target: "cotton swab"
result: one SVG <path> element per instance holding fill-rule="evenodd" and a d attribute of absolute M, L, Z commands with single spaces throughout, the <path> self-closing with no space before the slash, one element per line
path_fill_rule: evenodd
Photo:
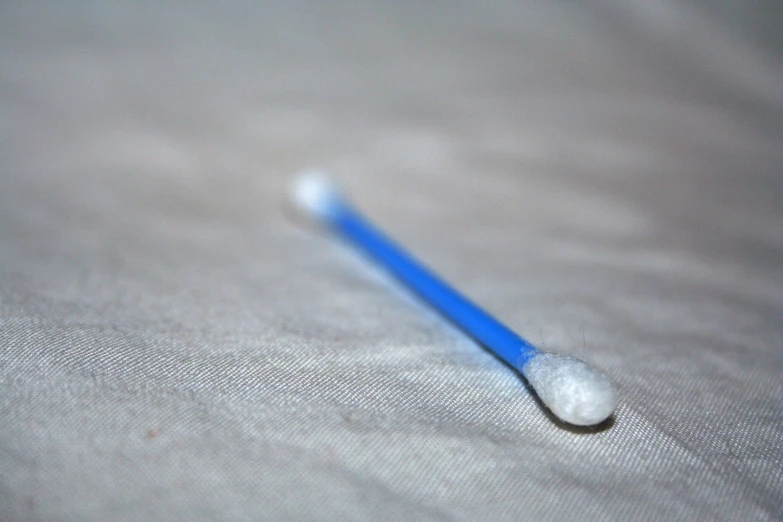
<path fill-rule="evenodd" d="M 543 352 L 527 342 L 430 272 L 365 219 L 341 194 L 336 186 L 323 174 L 312 172 L 301 175 L 293 187 L 293 201 L 301 211 L 337 232 L 371 257 L 452 322 L 524 376 L 543 402 L 558 418 L 573 425 L 588 426 L 597 424 L 605 420 L 614 412 L 616 405 L 616 394 L 609 380 L 600 372 L 579 359 L 568 355 Z"/>

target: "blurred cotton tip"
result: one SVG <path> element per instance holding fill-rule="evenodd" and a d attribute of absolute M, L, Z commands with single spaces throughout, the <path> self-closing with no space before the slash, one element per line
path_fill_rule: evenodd
<path fill-rule="evenodd" d="M 293 185 L 292 199 L 297 208 L 306 215 L 322 220 L 332 217 L 341 204 L 341 196 L 335 183 L 324 173 L 320 171 L 306 171 L 298 176 Z"/>
<path fill-rule="evenodd" d="M 597 424 L 607 419 L 615 410 L 617 403 L 616 395 L 612 385 L 605 375 L 582 361 L 569 355 L 540 352 L 533 356 L 520 370 L 543 402 L 558 418 L 573 425 L 588 426 Z"/>

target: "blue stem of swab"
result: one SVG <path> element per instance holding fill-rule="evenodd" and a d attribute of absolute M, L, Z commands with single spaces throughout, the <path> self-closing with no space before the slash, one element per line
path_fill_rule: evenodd
<path fill-rule="evenodd" d="M 514 368 L 522 366 L 539 350 L 523 339 L 466 298 L 416 261 L 408 254 L 343 201 L 336 205 L 329 221 L 330 225 L 372 257 L 401 281 L 455 324 Z"/>

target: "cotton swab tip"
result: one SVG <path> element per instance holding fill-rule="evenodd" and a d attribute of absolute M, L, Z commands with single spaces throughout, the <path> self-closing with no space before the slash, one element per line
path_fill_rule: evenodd
<path fill-rule="evenodd" d="M 521 371 L 542 401 L 557 417 L 570 424 L 581 426 L 589 426 L 601 423 L 614 413 L 617 403 L 615 390 L 606 376 L 583 361 L 570 355 L 539 352 L 523 365 Z"/>
<path fill-rule="evenodd" d="M 321 220 L 331 217 L 342 201 L 342 197 L 336 184 L 324 173 L 320 171 L 305 171 L 297 177 L 292 188 L 292 200 L 299 210 L 309 217 L 314 217 Z"/>

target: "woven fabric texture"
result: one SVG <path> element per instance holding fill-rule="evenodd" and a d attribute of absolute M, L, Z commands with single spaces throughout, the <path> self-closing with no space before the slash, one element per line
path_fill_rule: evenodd
<path fill-rule="evenodd" d="M 688 2 L 291 2 L 2 2 L 0 6 L 0 519 L 5 521 L 212 520 L 783 520 L 783 139 L 783 71 L 771 37 L 745 38 L 748 27 Z M 305 166 L 331 169 L 363 211 L 440 274 L 536 345 L 588 359 L 617 384 L 620 401 L 614 420 L 596 430 L 575 430 L 555 423 L 514 373 L 435 315 L 339 241 L 289 218 L 285 204 L 291 175 Z"/>

